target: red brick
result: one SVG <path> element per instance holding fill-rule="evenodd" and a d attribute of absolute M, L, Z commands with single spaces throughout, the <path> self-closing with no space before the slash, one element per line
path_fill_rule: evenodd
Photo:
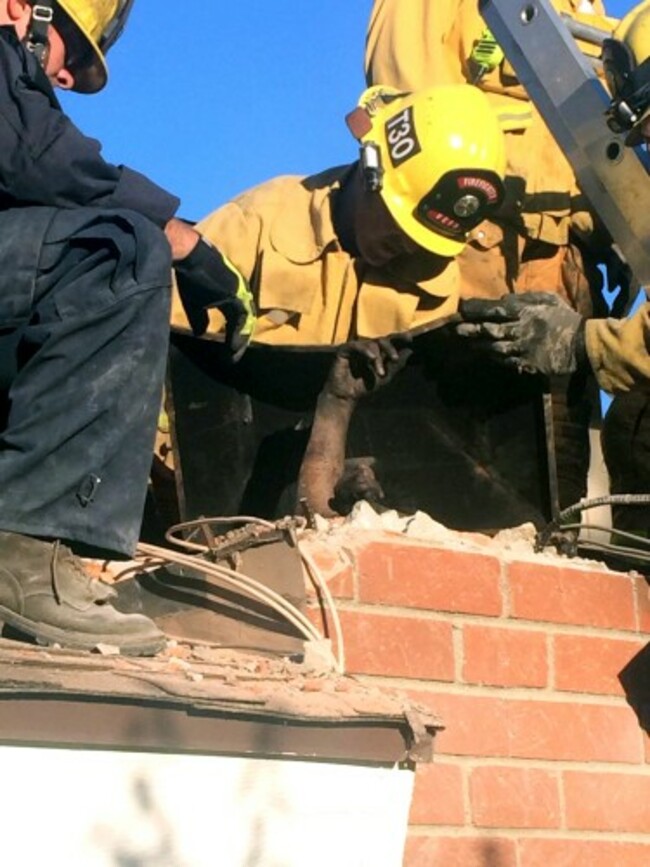
<path fill-rule="evenodd" d="M 646 867 L 650 862 L 650 844 L 617 842 L 563 839 L 527 839 L 519 842 L 519 856 L 518 867 Z"/>
<path fill-rule="evenodd" d="M 634 592 L 633 581 L 629 576 L 615 573 L 589 572 L 574 568 L 564 568 L 544 564 L 518 562 L 510 564 L 508 571 L 511 590 L 512 616 L 516 618 L 631 630 L 635 629 Z"/>
<path fill-rule="evenodd" d="M 639 575 L 635 580 L 637 595 L 637 602 L 639 614 L 639 628 L 642 633 L 650 634 L 650 589 L 647 580 Z"/>
<path fill-rule="evenodd" d="M 646 642 L 571 635 L 558 635 L 554 637 L 555 685 L 558 690 L 588 693 L 623 695 L 623 690 L 618 679 L 618 674 L 643 647 Z"/>
<path fill-rule="evenodd" d="M 311 603 L 308 603 L 305 612 L 305 614 L 309 621 L 313 623 L 314 626 L 322 632 L 324 630 L 323 609 L 315 602 Z"/>
<path fill-rule="evenodd" d="M 644 751 L 643 736 L 633 712 L 629 708 L 607 705 L 549 702 L 445 694 L 437 690 L 435 694 L 409 691 L 414 698 L 430 707 L 445 720 L 446 729 L 436 737 L 436 754 L 441 755 L 456 755 L 542 759 L 561 761 L 605 761 L 635 763 L 643 761 Z"/>
<path fill-rule="evenodd" d="M 417 766 L 414 791 L 409 823 L 413 825 L 463 825 L 465 819 L 464 808 L 462 771 L 458 766 L 435 763 L 431 764 L 421 764 Z"/>
<path fill-rule="evenodd" d="M 460 838 L 429 836 L 408 836 L 406 845 L 403 867 L 493 867 L 516 867 L 516 854 L 514 841 L 489 837 L 470 837 Z"/>
<path fill-rule="evenodd" d="M 470 778 L 470 798 L 474 825 L 478 827 L 501 828 L 530 828 L 541 829 L 556 828 L 560 826 L 561 813 L 558 781 L 555 775 L 543 770 L 507 767 L 485 766 L 472 770 Z"/>
<path fill-rule="evenodd" d="M 466 625 L 463 629 L 464 651 L 463 678 L 464 682 L 502 686 L 545 687 L 548 681 L 547 639 L 544 633 L 473 625 Z"/>
<path fill-rule="evenodd" d="M 311 556 L 326 582 L 333 597 L 349 599 L 354 598 L 354 575 L 352 566 L 344 557 L 338 548 L 332 546 L 320 540 L 311 540 L 305 543 L 306 550 Z M 317 596 L 317 591 L 311 579 L 306 577 L 306 587 L 308 596 Z"/>
<path fill-rule="evenodd" d="M 428 621 L 405 617 L 349 611 L 341 611 L 340 615 L 346 650 L 347 671 L 352 674 L 366 674 L 447 681 L 454 681 L 454 670 L 452 628 L 449 623 Z"/>
<path fill-rule="evenodd" d="M 503 609 L 499 581 L 501 567 L 499 561 L 491 556 L 404 544 L 373 543 L 359 550 L 360 601 L 433 610 L 454 611 L 498 616 Z"/>
<path fill-rule="evenodd" d="M 619 774 L 571 771 L 566 771 L 564 777 L 567 827 L 571 829 L 584 830 L 631 832 L 646 833 L 650 830 L 650 772 L 645 775 Z"/>

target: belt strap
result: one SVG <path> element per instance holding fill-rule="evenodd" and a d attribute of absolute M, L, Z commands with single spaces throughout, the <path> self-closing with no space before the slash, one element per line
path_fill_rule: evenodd
<path fill-rule="evenodd" d="M 53 5 L 52 0 L 42 0 L 42 2 L 35 3 L 32 8 L 32 12 L 29 27 L 24 42 L 26 49 L 35 55 L 42 67 L 44 68 L 47 62 L 47 56 L 49 48 L 49 28 L 53 20 Z"/>

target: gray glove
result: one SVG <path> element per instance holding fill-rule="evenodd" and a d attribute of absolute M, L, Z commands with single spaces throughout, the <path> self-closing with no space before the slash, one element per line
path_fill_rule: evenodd
<path fill-rule="evenodd" d="M 485 352 L 496 361 L 522 372 L 550 375 L 566 375 L 588 366 L 584 335 L 585 320 L 556 295 L 540 292 L 504 296 L 497 301 L 471 299 L 460 302 L 460 311 L 463 321 L 455 329 L 458 336 L 472 338 L 473 348 Z"/>

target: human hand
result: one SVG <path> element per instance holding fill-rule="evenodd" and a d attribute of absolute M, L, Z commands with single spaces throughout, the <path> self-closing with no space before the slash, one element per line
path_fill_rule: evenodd
<path fill-rule="evenodd" d="M 206 240 L 202 238 L 189 255 L 175 264 L 176 275 L 179 294 L 195 336 L 203 336 L 209 324 L 208 309 L 215 308 L 220 310 L 226 320 L 226 344 L 230 352 L 233 363 L 241 359 L 252 337 L 256 321 L 254 300 L 246 280 L 229 259 Z"/>
<path fill-rule="evenodd" d="M 371 339 L 359 339 L 345 344 L 339 348 L 325 385 L 325 391 L 338 398 L 348 400 L 357 400 L 391 381 L 398 371 L 403 368 L 412 354 L 411 339 L 407 333 L 398 337 Z"/>
<path fill-rule="evenodd" d="M 469 299 L 459 303 L 463 322 L 453 327 L 459 336 L 471 339 L 473 349 L 484 352 L 503 365 L 523 372 L 550 375 L 563 375 L 571 373 L 588 363 L 584 341 L 584 319 L 555 294 L 537 292 L 518 295 L 507 295 L 496 301 L 480 299 Z"/>

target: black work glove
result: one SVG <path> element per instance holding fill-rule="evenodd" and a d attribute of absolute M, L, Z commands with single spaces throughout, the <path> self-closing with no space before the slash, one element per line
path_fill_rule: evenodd
<path fill-rule="evenodd" d="M 195 336 L 203 336 L 209 324 L 208 309 L 218 308 L 226 319 L 226 344 L 230 351 L 233 363 L 239 361 L 251 340 L 256 320 L 254 300 L 245 278 L 229 260 L 205 239 L 201 238 L 190 254 L 174 264 L 179 294 L 191 327 Z"/>
<path fill-rule="evenodd" d="M 504 296 L 497 301 L 470 299 L 460 302 L 460 313 L 464 321 L 455 327 L 457 335 L 472 339 L 473 347 L 486 352 L 496 361 L 522 372 L 550 375 L 566 375 L 588 366 L 584 335 L 585 320 L 556 295 L 539 292 Z"/>

